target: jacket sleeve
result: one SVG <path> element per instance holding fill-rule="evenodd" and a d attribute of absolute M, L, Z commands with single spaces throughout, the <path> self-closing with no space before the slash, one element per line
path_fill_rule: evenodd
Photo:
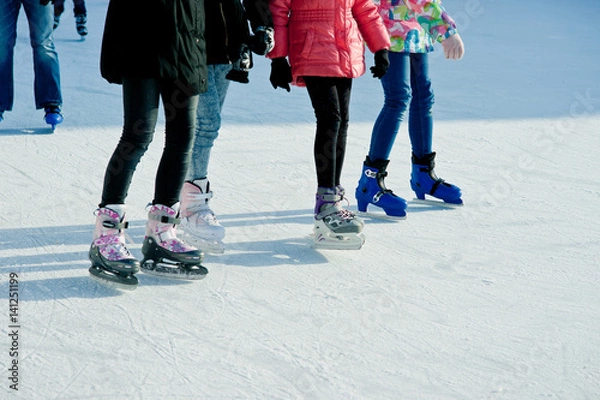
<path fill-rule="evenodd" d="M 246 11 L 246 16 L 249 21 L 253 31 L 255 31 L 258 27 L 262 26 L 267 27 L 273 27 L 273 21 L 269 6 L 269 0 L 244 0 L 243 4 Z"/>
<path fill-rule="evenodd" d="M 271 52 L 267 54 L 267 57 L 271 59 L 284 57 L 288 56 L 289 48 L 289 43 L 288 39 L 289 31 L 289 16 L 291 5 L 291 0 L 269 0 L 269 5 L 273 20 L 275 42 L 275 46 Z"/>
<path fill-rule="evenodd" d="M 385 27 L 376 7 L 372 0 L 357 0 L 354 4 L 352 11 L 354 17 L 358 24 L 359 29 L 370 51 L 374 53 L 380 50 L 390 48 L 390 39 L 388 31 Z"/>
<path fill-rule="evenodd" d="M 440 42 L 444 39 L 457 33 L 455 22 L 446 12 L 442 5 L 441 0 L 405 0 L 406 4 L 415 15 L 416 19 L 423 29 L 430 34 L 433 40 Z"/>

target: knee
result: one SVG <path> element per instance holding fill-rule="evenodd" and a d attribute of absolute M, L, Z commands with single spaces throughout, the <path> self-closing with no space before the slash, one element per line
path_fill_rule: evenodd
<path fill-rule="evenodd" d="M 221 118 L 219 114 L 216 113 L 209 117 L 203 116 L 197 119 L 196 124 L 196 138 L 204 138 L 208 140 L 214 140 L 218 136 L 221 125 Z"/>
<path fill-rule="evenodd" d="M 124 129 L 120 140 L 120 144 L 129 149 L 145 152 L 148 148 L 153 139 L 154 131 L 150 129 L 144 129 L 140 126 L 134 127 Z"/>
<path fill-rule="evenodd" d="M 211 131 L 203 129 L 201 131 L 200 129 L 196 131 L 196 135 L 194 140 L 194 144 L 199 147 L 212 147 L 214 142 L 217 138 L 219 134 L 219 130 L 213 130 Z"/>
<path fill-rule="evenodd" d="M 339 112 L 336 112 L 324 110 L 320 110 L 315 112 L 316 119 L 317 123 L 317 127 L 325 129 L 332 132 L 338 132 L 343 122 L 342 118 Z"/>
<path fill-rule="evenodd" d="M 421 96 L 420 97 L 418 102 L 420 107 L 423 109 L 431 110 L 435 102 L 435 97 L 432 91 L 427 91 Z"/>
<path fill-rule="evenodd" d="M 409 88 L 402 88 L 404 89 L 391 92 L 386 92 L 384 99 L 384 106 L 389 109 L 393 109 L 401 113 L 403 113 L 408 107 L 411 102 L 412 98 L 411 92 Z"/>

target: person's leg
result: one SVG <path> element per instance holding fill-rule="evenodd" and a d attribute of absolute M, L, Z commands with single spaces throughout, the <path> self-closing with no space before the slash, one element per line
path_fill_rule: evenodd
<path fill-rule="evenodd" d="M 195 247 L 189 245 L 179 237 L 176 228 L 180 221 L 180 194 L 189 165 L 195 129 L 196 110 L 198 105 L 198 98 L 189 87 L 178 81 L 163 81 L 160 85 L 160 96 L 164 107 L 166 123 L 165 132 L 165 144 L 156 175 L 154 198 L 149 209 L 146 227 L 146 234 L 142 248 L 143 259 L 140 266 L 147 273 L 189 279 L 201 279 L 208 271 L 201 264 L 204 254 Z"/>
<path fill-rule="evenodd" d="M 229 64 L 208 65 L 208 91 L 200 94 L 198 101 L 195 136 L 190 164 L 186 179 L 181 194 L 181 226 L 191 243 L 204 251 L 214 253 L 224 253 L 224 247 L 222 241 L 225 235 L 225 230 L 220 224 L 210 206 L 210 200 L 213 196 L 208 178 L 208 167 L 211 153 L 214 142 L 218 136 L 221 125 L 221 113 L 230 82 L 226 76 L 233 66 Z"/>
<path fill-rule="evenodd" d="M 12 110 L 14 98 L 14 77 L 13 73 L 14 69 L 14 49 L 17 34 L 16 29 L 18 16 L 21 4 L 19 0 L 2 0 L 0 3 L 0 13 L 3 17 L 0 26 L 0 63 L 0 97 L 0 112 Z"/>
<path fill-rule="evenodd" d="M 63 13 L 65 9 L 64 5 L 65 1 L 66 0 L 55 0 L 53 4 L 54 10 L 54 16 L 56 17 L 60 17 Z"/>
<path fill-rule="evenodd" d="M 75 16 L 82 15 L 87 15 L 86 5 L 85 4 L 85 0 L 74 0 L 73 3 L 74 3 L 74 7 L 73 11 Z"/>
<path fill-rule="evenodd" d="M 201 93 L 198 98 L 198 102 L 195 137 L 194 141 L 190 166 L 187 176 L 187 180 L 191 181 L 206 178 L 208 174 L 208 168 L 211 152 L 214 142 L 218 136 L 221 125 L 221 112 L 227 93 L 230 81 L 225 77 L 232 67 L 231 65 L 220 64 L 222 65 L 210 65 L 208 68 L 208 89 L 205 93 Z"/>
<path fill-rule="evenodd" d="M 413 98 L 410 104 L 409 115 L 409 124 L 408 128 L 413 154 L 419 158 L 432 152 L 432 141 L 433 121 L 432 110 L 434 102 L 434 94 L 431 85 L 431 81 L 429 77 L 429 68 L 428 55 L 425 53 L 419 53 L 410 55 L 411 69 L 410 78 Z"/>
<path fill-rule="evenodd" d="M 79 35 L 83 37 L 87 35 L 88 33 L 86 25 L 87 21 L 87 13 L 84 0 L 74 0 L 74 7 L 73 11 L 75 19 L 76 25 L 76 29 Z"/>
<path fill-rule="evenodd" d="M 162 204 L 170 207 L 179 202 L 180 194 L 189 166 L 194 138 L 196 121 L 196 112 L 198 105 L 198 96 L 191 94 L 190 88 L 179 82 L 162 81 L 161 86 L 161 98 L 164 106 L 166 123 L 165 130 L 165 144 L 157 172 L 153 204 Z"/>
<path fill-rule="evenodd" d="M 347 136 L 349 121 L 349 109 L 352 85 L 352 79 L 348 78 L 337 78 L 336 83 L 337 97 L 339 102 L 340 118 L 341 119 L 336 142 L 335 153 L 335 168 L 334 183 L 336 187 L 340 187 L 340 180 L 345 156 L 347 140 Z"/>
<path fill-rule="evenodd" d="M 368 157 L 373 161 L 378 160 L 388 160 L 396 138 L 400 125 L 403 120 L 411 98 L 410 77 L 410 55 L 406 53 L 389 52 L 390 66 L 388 71 L 381 79 L 384 95 L 384 104 L 375 122 L 372 132 Z"/>
<path fill-rule="evenodd" d="M 53 33 L 53 12 L 52 7 L 40 5 L 38 0 L 24 0 L 23 4 L 29 23 L 30 41 L 33 52 L 34 74 L 34 91 L 36 108 L 40 109 L 49 105 L 62 106 L 62 98 L 60 84 L 60 71 L 58 55 L 55 49 L 52 33 Z"/>
<path fill-rule="evenodd" d="M 109 162 L 105 173 L 101 207 L 107 204 L 124 204 L 134 172 L 141 158 L 146 151 L 153 138 L 158 112 L 158 107 L 160 95 L 160 86 L 157 80 L 149 79 L 123 78 L 123 96 L 124 122 L 123 133 Z"/>
<path fill-rule="evenodd" d="M 350 97 L 351 79 L 344 78 L 318 77 L 304 77 L 309 96 L 316 116 L 317 126 L 314 147 L 314 156 L 318 185 L 314 210 L 315 222 L 314 234 L 316 238 L 327 236 L 332 232 L 339 234 L 350 234 L 354 239 L 347 238 L 352 245 L 359 249 L 363 240 L 356 235 L 362 231 L 364 223 L 351 212 L 343 207 L 344 191 L 336 182 L 337 164 L 343 161 L 346 139 L 349 95 Z M 336 245 L 340 245 L 339 235 L 331 239 Z"/>
<path fill-rule="evenodd" d="M 314 144 L 314 160 L 316 169 L 318 186 L 332 188 L 336 186 L 335 180 L 336 164 L 336 153 L 338 136 L 342 122 L 338 93 L 334 84 L 335 80 L 331 78 L 323 77 L 304 77 L 307 89 L 316 117 L 316 132 Z"/>
<path fill-rule="evenodd" d="M 355 193 L 359 212 L 366 212 L 370 203 L 384 210 L 387 216 L 397 218 L 403 218 L 406 214 L 407 203 L 404 199 L 396 195 L 385 186 L 385 180 L 389 158 L 401 124 L 403 120 L 411 98 L 410 77 L 410 54 L 390 52 L 390 66 L 387 73 L 382 77 L 381 81 L 384 93 L 384 104 L 373 127 L 369 153 L 364 162 L 361 175 Z"/>
<path fill-rule="evenodd" d="M 438 177 L 435 172 L 435 159 L 436 153 L 432 151 L 432 141 L 433 121 L 432 110 L 434 102 L 434 96 L 428 72 L 428 54 L 412 54 L 411 59 L 411 85 L 413 93 L 413 100 L 410 105 L 409 116 L 409 133 L 412 149 L 412 158 L 411 187 L 419 199 L 424 200 L 427 194 L 442 200 L 446 203 L 457 204 L 462 204 L 461 189 L 455 185 L 449 183 Z"/>

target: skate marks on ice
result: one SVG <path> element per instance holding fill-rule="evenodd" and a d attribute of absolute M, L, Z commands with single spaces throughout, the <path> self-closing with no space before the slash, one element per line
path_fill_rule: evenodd
<path fill-rule="evenodd" d="M 311 209 L 300 209 L 296 210 L 283 210 L 228 214 L 221 214 L 217 217 L 227 232 L 224 241 L 225 252 L 220 255 L 205 254 L 205 265 L 210 270 L 211 263 L 215 262 L 226 265 L 237 265 L 247 267 L 265 267 L 287 265 L 298 265 L 323 264 L 328 262 L 326 258 L 312 249 L 312 240 L 308 238 L 314 220 Z"/>

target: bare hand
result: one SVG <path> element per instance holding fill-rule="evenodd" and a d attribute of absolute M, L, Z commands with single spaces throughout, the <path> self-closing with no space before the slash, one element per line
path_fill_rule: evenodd
<path fill-rule="evenodd" d="M 446 59 L 458 60 L 462 58 L 465 51 L 463 42 L 458 32 L 442 41 L 442 45 Z"/>

